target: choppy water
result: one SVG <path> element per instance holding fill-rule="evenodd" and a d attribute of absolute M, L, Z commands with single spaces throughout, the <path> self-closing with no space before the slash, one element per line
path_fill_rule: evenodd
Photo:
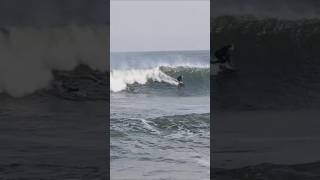
<path fill-rule="evenodd" d="M 209 52 L 204 51 L 196 52 L 168 52 L 146 53 L 115 53 L 111 55 L 110 89 L 111 103 L 111 179 L 209 179 L 210 142 L 209 123 L 210 116 L 209 111 L 210 70 L 209 65 Z M 178 88 L 175 78 L 183 74 L 185 87 Z"/>

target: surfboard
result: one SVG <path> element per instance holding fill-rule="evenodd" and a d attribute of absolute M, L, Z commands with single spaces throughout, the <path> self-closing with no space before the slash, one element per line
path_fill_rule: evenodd
<path fill-rule="evenodd" d="M 178 87 L 183 87 L 184 86 L 184 82 L 178 82 Z"/>

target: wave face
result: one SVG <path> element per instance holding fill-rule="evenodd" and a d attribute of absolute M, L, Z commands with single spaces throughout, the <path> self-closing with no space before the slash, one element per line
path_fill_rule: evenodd
<path fill-rule="evenodd" d="M 233 73 L 214 73 L 212 90 L 213 96 L 213 106 L 215 110 L 246 110 L 269 109 L 279 110 L 284 109 L 288 110 L 319 107 L 320 97 L 320 60 L 320 52 L 317 45 L 320 43 L 320 20 L 316 19 L 287 20 L 273 19 L 268 19 L 249 17 L 238 17 L 227 16 L 214 18 L 212 26 L 212 48 L 216 49 L 228 43 L 234 42 L 236 48 L 233 54 L 233 59 L 238 70 Z"/>
<path fill-rule="evenodd" d="M 156 53 L 142 54 L 136 54 L 128 53 L 126 57 L 135 57 L 131 59 L 126 59 L 124 54 L 117 54 L 113 56 L 114 59 L 110 61 L 116 63 L 111 63 L 110 82 L 110 92 L 138 92 L 157 91 L 168 89 L 167 90 L 177 89 L 178 83 L 179 82 L 175 79 L 182 74 L 185 83 L 190 91 L 193 91 L 202 89 L 202 92 L 209 92 L 209 77 L 210 71 L 208 59 L 208 56 L 203 55 L 199 57 L 197 53 L 192 55 L 186 55 L 183 58 L 181 55 L 171 54 L 163 58 L 163 56 Z M 192 58 L 204 58 L 199 62 Z M 161 59 L 156 59 L 161 56 Z M 132 60 L 137 58 L 139 60 Z M 185 60 L 189 58 L 189 61 Z"/>
<path fill-rule="evenodd" d="M 71 71 L 81 64 L 84 64 L 94 70 L 98 70 L 102 72 L 107 70 L 107 42 L 107 27 L 103 25 L 95 25 L 85 26 L 71 25 L 69 26 L 43 27 L 9 27 L 0 29 L 0 91 L 15 97 L 21 97 L 42 89 L 50 88 L 55 78 L 53 70 L 67 71 Z"/>

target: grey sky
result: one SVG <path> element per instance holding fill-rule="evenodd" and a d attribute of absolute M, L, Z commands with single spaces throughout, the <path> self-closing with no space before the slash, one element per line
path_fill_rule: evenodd
<path fill-rule="evenodd" d="M 166 1 L 162 0 L 144 1 L 111 1 L 110 17 L 111 41 L 111 51 L 155 51 L 178 50 L 209 50 L 210 46 L 210 4 L 209 0 L 179 1 Z"/>

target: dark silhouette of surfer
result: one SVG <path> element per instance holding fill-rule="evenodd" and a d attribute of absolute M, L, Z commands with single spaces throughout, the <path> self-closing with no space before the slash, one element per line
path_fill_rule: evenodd
<path fill-rule="evenodd" d="M 180 82 L 184 81 L 183 80 L 183 76 L 181 75 L 177 77 L 177 81 Z"/>
<path fill-rule="evenodd" d="M 234 45 L 232 44 L 228 45 L 227 45 L 216 51 L 214 54 L 218 60 L 213 62 L 213 64 L 218 63 L 230 63 L 231 65 L 231 51 L 235 50 L 234 49 Z"/>
<path fill-rule="evenodd" d="M 178 87 L 180 87 L 184 86 L 183 80 L 183 76 L 181 75 L 177 77 L 178 85 Z"/>

